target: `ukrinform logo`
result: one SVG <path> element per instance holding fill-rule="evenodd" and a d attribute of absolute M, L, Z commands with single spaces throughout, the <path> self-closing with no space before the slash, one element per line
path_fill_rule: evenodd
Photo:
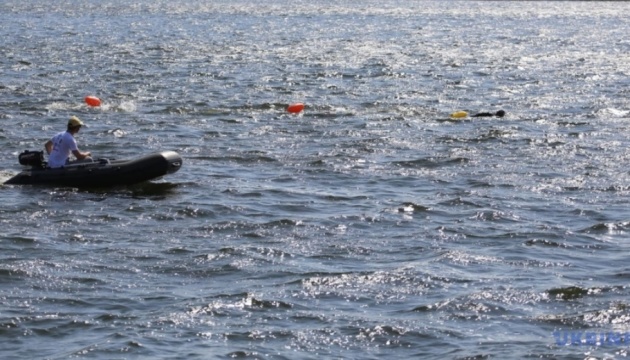
<path fill-rule="evenodd" d="M 603 346 L 626 345 L 630 344 L 630 332 L 622 333 L 624 332 L 603 332 L 581 331 L 555 331 L 553 334 L 557 346 Z"/>

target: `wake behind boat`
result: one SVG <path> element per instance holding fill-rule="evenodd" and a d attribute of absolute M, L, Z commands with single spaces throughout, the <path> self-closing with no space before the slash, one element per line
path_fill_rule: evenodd
<path fill-rule="evenodd" d="M 42 152 L 27 152 L 20 154 L 20 164 L 31 166 L 6 181 L 5 184 L 29 185 L 44 185 L 78 187 L 107 187 L 136 184 L 158 178 L 178 171 L 182 165 L 183 161 L 180 155 L 173 151 L 164 151 L 150 154 L 128 160 L 119 160 L 99 159 L 92 162 L 87 162 L 72 164 L 59 168 L 49 168 L 44 161 Z"/>

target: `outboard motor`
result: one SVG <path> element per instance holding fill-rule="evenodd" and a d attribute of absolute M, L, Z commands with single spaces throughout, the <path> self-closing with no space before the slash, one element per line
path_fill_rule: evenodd
<path fill-rule="evenodd" d="M 35 168 L 44 168 L 44 158 L 43 151 L 29 151 L 27 150 L 19 154 L 18 158 L 20 165 L 31 166 Z"/>

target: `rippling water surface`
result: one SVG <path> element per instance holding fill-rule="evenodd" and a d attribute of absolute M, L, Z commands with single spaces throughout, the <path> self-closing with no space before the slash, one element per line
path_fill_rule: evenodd
<path fill-rule="evenodd" d="M 566 2 L 268 1 L 54 1 L 11 0 L 0 3 L 0 154 L 2 182 L 21 170 L 16 156 L 25 149 L 37 149 L 74 114 L 89 124 L 78 136 L 80 147 L 100 157 L 124 158 L 159 150 L 175 150 L 185 158 L 180 172 L 152 182 L 128 188 L 94 189 L 0 186 L 0 355 L 5 359 L 33 359 L 390 358 L 532 358 L 603 359 L 626 357 L 630 345 L 629 234 L 630 40 L 630 4 L 623 2 Z M 506 117 L 448 119 L 451 111 L 493 111 L 506 110 Z M 86 94 L 100 96 L 104 105 L 93 109 L 82 103 Z M 298 115 L 286 113 L 287 104 L 305 102 L 306 110 Z"/>

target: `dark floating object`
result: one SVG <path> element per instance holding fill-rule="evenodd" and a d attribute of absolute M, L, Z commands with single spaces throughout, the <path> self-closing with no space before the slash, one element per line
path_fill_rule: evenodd
<path fill-rule="evenodd" d="M 487 112 L 479 113 L 471 116 L 474 117 L 489 117 L 493 116 L 502 117 L 506 114 L 504 110 L 500 110 L 495 113 L 491 113 Z"/>
<path fill-rule="evenodd" d="M 490 117 L 494 116 L 499 117 L 504 117 L 506 113 L 504 110 L 500 110 L 495 113 L 485 112 L 484 112 L 469 116 L 472 117 Z M 458 111 L 457 111 L 450 114 L 450 118 L 454 119 L 458 119 L 467 118 L 469 115 L 467 111 L 462 110 Z"/>

